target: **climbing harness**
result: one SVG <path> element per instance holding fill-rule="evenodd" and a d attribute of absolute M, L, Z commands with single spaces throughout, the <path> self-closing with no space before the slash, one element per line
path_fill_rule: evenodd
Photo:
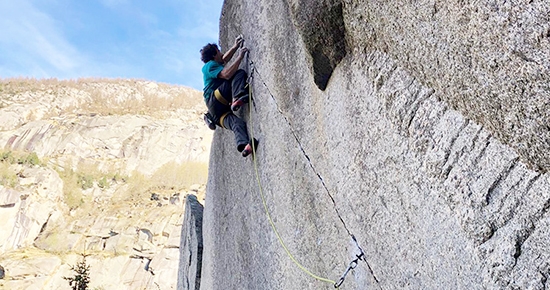
<path fill-rule="evenodd" d="M 225 113 L 220 117 L 219 124 L 221 127 L 227 129 L 224 125 L 224 121 L 227 116 L 228 115 L 232 112 L 227 112 Z"/>
<path fill-rule="evenodd" d="M 228 101 L 224 98 L 218 88 L 214 91 L 214 95 L 217 100 L 221 103 L 226 106 L 228 106 L 230 105 Z"/>

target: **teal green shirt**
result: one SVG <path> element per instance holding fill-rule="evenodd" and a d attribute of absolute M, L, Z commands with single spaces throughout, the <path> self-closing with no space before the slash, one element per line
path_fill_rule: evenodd
<path fill-rule="evenodd" d="M 218 74 L 223 70 L 224 66 L 221 64 L 213 60 L 210 60 L 204 65 L 202 69 L 204 84 L 203 94 L 205 101 L 212 95 L 212 93 L 223 81 L 222 79 L 218 78 Z"/>

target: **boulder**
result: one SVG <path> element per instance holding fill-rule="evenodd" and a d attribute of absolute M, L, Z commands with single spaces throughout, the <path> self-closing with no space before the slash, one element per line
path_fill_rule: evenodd
<path fill-rule="evenodd" d="M 179 252 L 179 259 L 178 278 L 177 289 L 199 290 L 201 282 L 202 259 L 203 251 L 202 223 L 203 217 L 203 207 L 198 201 L 195 195 L 190 195 L 186 196 L 185 211 L 181 233 Z"/>

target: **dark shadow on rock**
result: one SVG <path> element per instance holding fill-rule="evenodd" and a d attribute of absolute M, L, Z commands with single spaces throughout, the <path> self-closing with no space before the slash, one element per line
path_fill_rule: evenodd
<path fill-rule="evenodd" d="M 304 42 L 306 48 L 312 59 L 312 71 L 315 83 L 319 89 L 325 90 L 333 71 L 346 54 L 345 31 L 342 2 L 338 0 L 328 1 L 310 1 L 298 0 L 289 2 L 294 23 L 298 30 Z"/>

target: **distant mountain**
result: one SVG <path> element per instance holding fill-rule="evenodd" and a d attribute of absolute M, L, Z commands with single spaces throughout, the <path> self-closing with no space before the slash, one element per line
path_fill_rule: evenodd
<path fill-rule="evenodd" d="M 70 289 L 68 281 L 62 278 L 74 275 L 70 268 L 82 260 L 84 254 L 90 269 L 90 289 L 139 289 L 155 287 L 162 289 L 175 289 L 177 281 L 178 252 L 184 197 L 190 193 L 198 195 L 200 201 L 204 200 L 205 185 L 212 132 L 202 123 L 202 113 L 205 109 L 200 92 L 190 88 L 138 80 L 109 79 L 41 80 L 19 78 L 0 80 L 0 143 L 4 149 L 0 151 L 0 264 L 6 274 L 0 284 L 7 289 Z"/>

